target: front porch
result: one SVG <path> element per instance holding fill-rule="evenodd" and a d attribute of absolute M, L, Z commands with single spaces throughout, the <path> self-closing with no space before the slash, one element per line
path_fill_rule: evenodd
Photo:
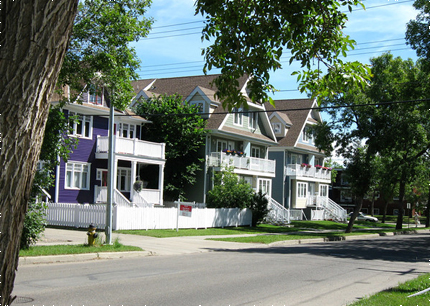
<path fill-rule="evenodd" d="M 114 203 L 120 206 L 140 206 L 151 207 L 155 204 L 160 204 L 160 197 L 162 200 L 162 190 L 144 189 L 142 191 L 133 193 L 133 197 L 128 198 L 122 193 L 118 189 L 114 189 Z M 94 203 L 107 203 L 107 186 L 95 186 Z"/>
<path fill-rule="evenodd" d="M 228 154 L 223 152 L 214 152 L 209 155 L 208 162 L 209 167 L 234 167 L 235 172 L 239 172 L 246 173 L 245 171 L 253 172 L 257 174 L 260 173 L 265 174 L 265 176 L 274 177 L 275 175 L 275 161 L 273 160 L 252 157 L 238 156 L 232 154 Z"/>
<path fill-rule="evenodd" d="M 165 159 L 165 143 L 157 143 L 135 139 L 123 138 L 115 136 L 114 139 L 114 153 L 124 155 L 130 155 L 138 157 L 150 158 L 155 159 Z M 97 136 L 96 151 L 96 158 L 102 159 L 106 159 L 109 149 L 109 136 Z"/>

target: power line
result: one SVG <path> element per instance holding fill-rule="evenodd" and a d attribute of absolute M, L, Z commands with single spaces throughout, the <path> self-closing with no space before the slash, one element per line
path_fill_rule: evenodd
<path fill-rule="evenodd" d="M 409 100 L 395 101 L 381 102 L 365 104 L 346 105 L 338 106 L 332 106 L 310 107 L 287 109 L 262 110 L 250 111 L 249 110 L 243 111 L 235 111 L 234 113 L 248 114 L 249 113 L 261 113 L 284 112 L 297 111 L 316 110 L 321 111 L 327 109 L 353 108 L 362 107 L 377 106 L 381 106 L 397 104 L 402 104 L 411 103 L 418 104 L 418 103 L 430 101 L 430 98 L 426 99 L 421 99 Z M 167 116 L 193 116 L 197 114 L 182 113 L 168 114 L 162 113 L 164 114 L 149 114 L 143 113 L 138 116 L 148 117 Z M 229 114 L 233 114 L 233 112 L 224 111 L 226 112 L 208 113 L 198 113 L 198 115 L 203 116 L 224 115 Z M 115 115 L 118 116 L 133 116 L 131 115 Z"/>

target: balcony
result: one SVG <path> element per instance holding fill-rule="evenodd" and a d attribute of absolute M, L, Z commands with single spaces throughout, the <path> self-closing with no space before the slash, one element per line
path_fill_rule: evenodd
<path fill-rule="evenodd" d="M 269 176 L 275 176 L 275 161 L 273 160 L 263 159 L 259 158 L 238 156 L 228 155 L 222 152 L 214 152 L 209 155 L 208 165 L 211 167 L 232 167 L 236 170 L 254 171 L 255 172 L 264 173 Z"/>
<path fill-rule="evenodd" d="M 317 168 L 313 166 L 303 166 L 300 164 L 288 164 L 285 168 L 285 170 L 286 176 L 290 176 L 294 179 L 306 178 L 322 180 L 326 181 L 329 183 L 331 180 L 331 170 L 327 169 L 319 168 Z"/>
<path fill-rule="evenodd" d="M 139 157 L 146 157 L 160 159 L 165 159 L 165 143 L 157 143 L 133 139 L 114 137 L 114 153 L 128 155 Z M 109 140 L 108 136 L 97 136 L 96 153 L 96 158 L 107 158 L 107 156 L 109 145 Z"/>

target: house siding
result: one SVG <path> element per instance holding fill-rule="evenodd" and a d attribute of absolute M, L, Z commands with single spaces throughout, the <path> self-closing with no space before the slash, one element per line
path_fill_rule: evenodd
<path fill-rule="evenodd" d="M 285 191 L 283 185 L 283 180 L 276 179 L 272 179 L 272 198 L 274 199 L 282 205 L 285 206 L 284 197 L 285 199 Z M 276 178 L 280 177 L 284 177 L 284 164 L 283 162 L 285 158 L 285 156 L 284 158 L 285 152 L 270 152 L 269 150 L 269 159 L 275 160 L 276 161 L 276 165 L 275 172 Z"/>
<path fill-rule="evenodd" d="M 80 138 L 79 139 L 77 147 L 74 149 L 72 154 L 70 154 L 69 161 L 83 162 L 91 164 L 90 173 L 90 179 L 89 190 L 65 189 L 65 180 L 66 172 L 64 160 L 61 160 L 60 165 L 59 194 L 59 202 L 68 203 L 94 203 L 94 184 L 96 177 L 96 169 L 100 168 L 96 162 L 95 155 L 96 143 L 97 135 L 103 136 L 107 136 L 108 132 L 107 129 L 108 123 L 108 119 L 97 116 L 93 116 L 92 139 Z"/>

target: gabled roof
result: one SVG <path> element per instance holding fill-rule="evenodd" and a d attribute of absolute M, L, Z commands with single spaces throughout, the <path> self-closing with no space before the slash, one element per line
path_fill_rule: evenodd
<path fill-rule="evenodd" d="M 215 78 L 219 76 L 219 73 L 214 75 L 206 75 L 194 76 L 180 77 L 168 78 L 152 79 L 140 80 L 132 82 L 132 84 L 135 89 L 136 94 L 143 89 L 150 92 L 158 94 L 163 94 L 172 95 L 177 94 L 181 95 L 184 99 L 198 86 L 202 88 L 216 92 L 217 88 L 211 85 Z M 247 76 L 244 76 L 239 79 L 239 88 L 242 89 L 245 85 L 248 78 Z"/>
<path fill-rule="evenodd" d="M 295 147 L 302 131 L 307 122 L 318 122 L 310 117 L 311 113 L 311 107 L 313 107 L 315 102 L 314 100 L 306 99 L 292 99 L 288 100 L 275 100 L 276 109 L 269 103 L 264 104 L 268 112 L 269 117 L 275 113 L 279 116 L 287 115 L 288 118 L 291 123 L 291 126 L 287 132 L 286 136 L 278 139 L 279 146 L 288 147 Z M 306 146 L 306 149 L 310 149 L 311 147 Z"/>
<path fill-rule="evenodd" d="M 224 109 L 216 96 L 217 88 L 211 84 L 218 75 L 207 75 L 169 78 L 140 80 L 132 83 L 136 93 L 137 97 L 142 96 L 149 96 L 149 94 L 158 95 L 166 94 L 167 95 L 172 95 L 176 94 L 181 95 L 183 100 L 191 100 L 197 92 L 202 95 L 205 100 L 211 102 L 212 111 L 207 120 L 206 129 L 214 131 L 222 131 L 223 129 L 223 123 L 229 115 L 228 111 Z M 230 134 L 241 135 L 247 137 L 252 137 L 267 142 L 275 143 L 276 139 L 270 127 L 270 123 L 265 113 L 263 117 L 265 127 L 269 134 L 269 137 L 262 135 L 255 134 L 238 129 L 232 129 L 223 131 Z M 239 79 L 239 89 L 244 93 L 249 76 L 244 76 Z M 263 107 L 252 103 L 250 99 L 244 94 L 249 104 L 250 108 L 256 108 L 263 111 Z"/>

